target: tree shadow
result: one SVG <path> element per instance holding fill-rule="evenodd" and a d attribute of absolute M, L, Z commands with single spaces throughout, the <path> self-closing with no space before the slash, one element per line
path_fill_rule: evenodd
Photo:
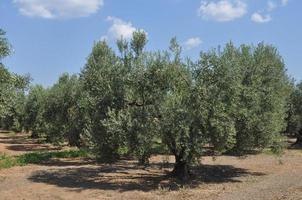
<path fill-rule="evenodd" d="M 39 140 L 31 139 L 26 135 L 17 135 L 19 136 L 14 136 L 0 137 L 0 143 L 7 144 L 36 144 L 40 143 L 37 141 Z"/>
<path fill-rule="evenodd" d="M 13 151 L 31 152 L 38 151 L 42 151 L 51 150 L 49 151 L 56 150 L 61 150 L 62 148 L 62 146 L 52 146 L 48 144 L 43 144 L 37 139 L 32 139 L 31 137 L 30 139 L 28 134 L 19 134 L 21 135 L 7 136 L 0 136 L 0 143 L 4 144 L 8 144 L 8 146 L 6 146 L 6 149 Z"/>
<path fill-rule="evenodd" d="M 170 190 L 178 190 L 182 184 L 187 184 L 185 185 L 192 188 L 196 187 L 202 183 L 208 183 L 241 182 L 237 177 L 252 176 L 261 176 L 266 174 L 249 172 L 248 170 L 227 165 L 204 165 L 192 168 L 193 175 L 191 180 L 185 183 L 181 182 L 170 176 L 168 171 L 161 170 L 153 166 L 146 168 L 141 167 L 135 164 L 125 161 L 110 165 L 88 166 L 72 167 L 61 169 L 52 169 L 39 171 L 31 175 L 28 179 L 33 182 L 42 183 L 63 187 L 78 191 L 89 189 L 112 190 L 122 192 L 138 190 L 146 192 L 158 189 L 159 188 L 166 188 Z"/>
<path fill-rule="evenodd" d="M 27 141 L 23 139 L 1 139 L 0 137 L 0 143 L 5 144 L 33 144 L 33 142 L 31 141 Z"/>
<path fill-rule="evenodd" d="M 27 152 L 32 152 L 39 151 L 37 152 L 44 151 L 51 151 L 60 150 L 63 148 L 59 147 L 51 147 L 50 145 L 36 144 L 28 144 L 26 145 L 20 144 L 16 145 L 13 145 L 5 147 L 9 150 L 16 151 L 20 151 L 24 152 L 29 151 Z"/>
<path fill-rule="evenodd" d="M 289 138 L 287 141 L 287 149 L 290 150 L 301 150 L 302 148 L 302 143 L 298 142 L 298 141 L 297 137 L 293 137 L 295 138 Z"/>
<path fill-rule="evenodd" d="M 10 133 L 10 131 L 4 130 L 0 130 L 0 133 L 4 133 L 5 134 Z"/>
<path fill-rule="evenodd" d="M 214 183 L 235 182 L 241 182 L 240 177 L 253 176 L 263 176 L 267 174 L 260 172 L 251 172 L 246 169 L 241 168 L 237 168 L 230 165 L 201 165 L 203 166 L 193 168 L 193 173 L 196 178 L 195 180 L 191 180 L 195 183 L 195 182 Z"/>
<path fill-rule="evenodd" d="M 301 150 L 302 148 L 302 144 L 298 143 L 293 143 L 295 144 L 292 144 L 286 149 L 291 150 Z"/>
<path fill-rule="evenodd" d="M 42 162 L 38 163 L 38 165 L 46 166 L 51 167 L 69 167 L 89 165 L 96 164 L 96 161 L 92 159 L 88 158 L 52 158 L 52 159 Z"/>

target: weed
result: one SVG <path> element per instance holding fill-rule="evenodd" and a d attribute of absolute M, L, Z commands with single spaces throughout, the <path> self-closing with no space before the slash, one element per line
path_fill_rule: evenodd
<path fill-rule="evenodd" d="M 0 157 L 0 169 L 3 169 L 12 167 L 17 165 L 17 162 L 15 158 L 13 157 L 8 156 L 4 154 L 1 154 Z"/>
<path fill-rule="evenodd" d="M 53 158 L 70 158 L 85 157 L 89 157 L 89 155 L 88 151 L 84 150 L 71 150 L 67 151 L 49 152 L 37 152 L 24 154 L 16 157 L 6 156 L 8 155 L 2 154 L 0 156 L 0 169 L 8 168 L 16 166 L 23 166 L 29 164 L 37 164 L 42 163 L 48 161 Z"/>

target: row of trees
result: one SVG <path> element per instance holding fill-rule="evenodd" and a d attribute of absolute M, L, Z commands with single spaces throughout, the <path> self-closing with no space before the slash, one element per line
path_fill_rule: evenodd
<path fill-rule="evenodd" d="M 188 178 L 191 166 L 203 155 L 205 145 L 209 145 L 215 153 L 220 153 L 232 151 L 241 154 L 251 150 L 272 147 L 276 149 L 280 146 L 281 136 L 285 131 L 295 134 L 301 133 L 299 138 L 302 142 L 302 84 L 295 86 L 288 76 L 282 58 L 274 47 L 262 43 L 256 46 L 244 45 L 236 47 L 230 42 L 224 47 L 201 53 L 199 59 L 195 62 L 187 58 L 183 59 L 181 49 L 174 37 L 171 41 L 169 51 L 147 52 L 143 49 L 148 41 L 145 32 L 136 31 L 131 41 L 120 39 L 117 43 L 119 54 L 115 53 L 104 41 L 96 42 L 86 64 L 79 75 L 63 74 L 51 88 L 44 88 L 38 85 L 30 87 L 29 92 L 24 92 L 29 80 L 22 76 L 24 85 L 12 84 L 13 89 L 5 90 L 13 93 L 6 94 L 1 92 L 1 98 L 13 98 L 16 103 L 9 106 L 1 99 L 0 108 L 13 110 L 13 114 L 8 116 L 1 111 L 1 121 L 4 128 L 17 126 L 6 121 L 12 116 L 13 122 L 18 124 L 18 128 L 32 133 L 32 137 L 46 137 L 49 142 L 56 143 L 66 142 L 74 146 L 90 148 L 100 161 L 113 162 L 125 155 L 135 157 L 142 164 L 148 164 L 150 156 L 160 150 L 175 156 L 175 163 L 173 174 L 183 179 Z M 8 55 L 6 39 L 1 38 L 1 58 Z M 1 80 L 10 80 L 1 74 Z M 1 81 L 1 89 L 7 86 Z"/>
<path fill-rule="evenodd" d="M 292 136 L 296 136 L 297 138 L 295 145 L 298 146 L 302 147 L 302 82 L 301 82 L 296 85 L 292 85 L 289 99 L 288 108 L 288 114 L 286 119 L 287 123 L 286 133 L 291 135 Z"/>

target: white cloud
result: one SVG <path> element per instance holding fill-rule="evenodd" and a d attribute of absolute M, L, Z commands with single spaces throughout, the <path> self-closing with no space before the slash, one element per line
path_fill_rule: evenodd
<path fill-rule="evenodd" d="M 209 19 L 221 22 L 231 21 L 237 18 L 239 18 L 243 16 L 247 13 L 247 5 L 243 2 L 239 0 L 221 0 L 217 2 L 214 2 L 202 1 L 199 9 L 198 10 L 199 15 L 204 19 Z"/>
<path fill-rule="evenodd" d="M 269 14 L 265 15 L 261 15 L 261 14 L 257 12 L 255 13 L 251 16 L 251 20 L 257 23 L 266 23 L 271 21 L 272 19 L 270 15 Z"/>
<path fill-rule="evenodd" d="M 107 19 L 108 22 L 109 20 L 112 24 L 108 30 L 108 31 L 107 35 L 103 36 L 102 35 L 102 40 L 106 39 L 107 41 L 109 38 L 116 39 L 120 39 L 121 37 L 128 40 L 129 39 L 132 37 L 133 31 L 140 30 L 133 26 L 131 22 L 127 22 L 123 20 L 116 17 L 108 16 Z M 144 31 L 147 35 L 147 32 L 143 30 L 141 31 Z"/>
<path fill-rule="evenodd" d="M 194 37 L 190 38 L 184 43 L 185 49 L 189 50 L 197 47 L 201 45 L 202 44 L 202 40 L 198 37 Z"/>
<path fill-rule="evenodd" d="M 270 12 L 274 10 L 277 6 L 276 3 L 270 0 L 269 0 L 267 4 L 267 10 Z"/>
<path fill-rule="evenodd" d="M 116 39 L 118 39 L 122 37 L 125 39 L 127 39 L 131 38 L 133 33 L 136 29 L 132 24 L 131 22 L 126 22 L 118 18 L 109 16 L 107 19 L 108 21 L 112 22 L 112 24 L 108 31 L 108 35 L 115 38 Z"/>
<path fill-rule="evenodd" d="M 20 13 L 27 16 L 34 17 L 39 17 L 51 19 L 64 18 L 85 17 L 97 12 L 99 8 L 103 6 L 104 3 L 103 0 L 14 0 L 14 2 L 18 7 Z"/>
<path fill-rule="evenodd" d="M 282 0 L 281 2 L 282 6 L 286 6 L 288 4 L 289 0 Z"/>

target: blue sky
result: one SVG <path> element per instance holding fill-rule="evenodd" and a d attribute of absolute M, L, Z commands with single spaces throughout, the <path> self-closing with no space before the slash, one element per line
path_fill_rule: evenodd
<path fill-rule="evenodd" d="M 0 27 L 7 32 L 7 36 L 14 49 L 14 53 L 3 61 L 11 71 L 22 74 L 30 73 L 35 82 L 48 86 L 54 83 L 62 72 L 78 73 L 84 65 L 95 40 L 106 39 L 113 46 L 116 39 L 122 35 L 127 39 L 135 29 L 144 29 L 148 34 L 149 43 L 147 49 L 167 49 L 171 37 L 176 36 L 184 48 L 184 55 L 197 58 L 200 51 L 205 51 L 223 44 L 231 40 L 237 45 L 242 43 L 255 44 L 263 41 L 277 47 L 284 58 L 289 74 L 298 80 L 302 80 L 301 48 L 302 44 L 302 0 L 296 0 L 162 0 L 52 0 L 0 0 Z"/>

